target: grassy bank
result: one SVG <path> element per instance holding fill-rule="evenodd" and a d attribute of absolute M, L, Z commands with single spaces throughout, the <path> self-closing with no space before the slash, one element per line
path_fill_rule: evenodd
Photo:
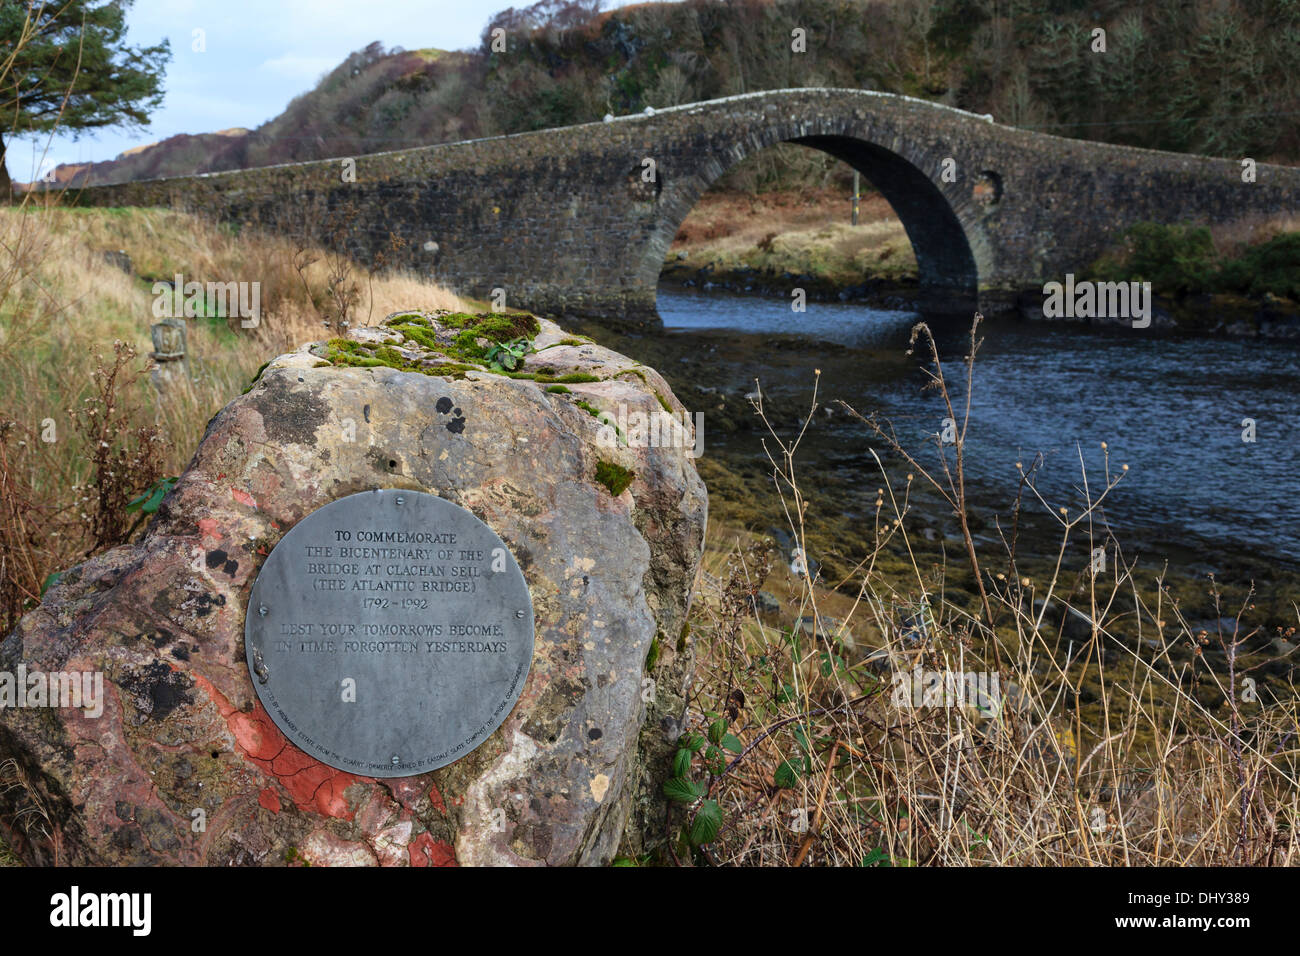
<path fill-rule="evenodd" d="M 663 263 L 662 280 L 685 287 L 782 296 L 799 287 L 812 299 L 850 299 L 890 305 L 908 300 L 917 288 L 916 258 L 902 225 L 881 195 L 868 192 L 862 197 L 858 226 L 850 225 L 850 190 L 840 185 L 760 192 L 721 189 L 706 194 L 685 219 Z M 1159 326 L 1184 331 L 1292 335 L 1300 333 L 1293 320 L 1300 312 L 1300 224 L 1290 214 L 1210 227 L 1146 224 L 1134 226 L 1079 276 L 1102 281 L 1147 281 L 1156 297 L 1156 307 L 1169 317 Z M 1027 301 L 1036 302 L 1036 290 L 1026 290 Z"/>
<path fill-rule="evenodd" d="M 800 286 L 812 296 L 830 296 L 870 281 L 889 287 L 914 285 L 917 273 L 915 257 L 902 225 L 882 196 L 868 192 L 861 201 L 858 226 L 850 225 L 850 192 L 834 186 L 815 189 L 753 193 L 722 191 L 707 193 L 691 211 L 674 240 L 663 266 L 666 280 L 701 287 L 708 283 L 738 291 L 784 291 Z"/>

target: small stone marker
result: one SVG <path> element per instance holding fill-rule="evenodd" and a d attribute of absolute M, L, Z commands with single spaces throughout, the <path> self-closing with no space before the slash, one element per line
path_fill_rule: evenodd
<path fill-rule="evenodd" d="M 296 746 L 327 765 L 369 777 L 400 777 L 424 773 L 454 762 L 476 748 L 505 720 L 522 691 L 533 655 L 534 619 L 530 595 L 520 567 L 501 539 L 473 514 L 447 500 L 426 493 L 387 489 L 355 494 L 330 503 L 304 517 L 271 551 L 252 588 L 245 626 L 246 655 L 257 694 L 272 720 Z"/>

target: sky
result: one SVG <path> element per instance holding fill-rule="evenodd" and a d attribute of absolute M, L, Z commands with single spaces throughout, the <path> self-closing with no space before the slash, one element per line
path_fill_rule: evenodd
<path fill-rule="evenodd" d="M 279 114 L 295 96 L 306 91 L 350 53 L 377 41 L 387 47 L 461 49 L 477 46 L 481 32 L 493 14 L 510 6 L 527 6 L 530 0 L 137 0 L 128 13 L 128 44 L 153 45 L 165 37 L 170 40 L 172 55 L 164 78 L 165 100 L 144 129 L 119 128 L 85 131 L 76 139 L 71 134 L 7 139 L 6 164 L 14 180 L 30 181 L 58 164 L 109 160 L 131 147 L 156 142 L 174 134 L 210 132 L 235 127 L 253 128 Z M 195 30 L 203 30 L 203 52 L 195 51 Z"/>

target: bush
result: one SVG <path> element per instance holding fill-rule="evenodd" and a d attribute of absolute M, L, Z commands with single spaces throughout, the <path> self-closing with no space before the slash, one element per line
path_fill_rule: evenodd
<path fill-rule="evenodd" d="M 1120 248 L 1097 261 L 1092 270 L 1094 277 L 1103 281 L 1149 281 L 1158 292 L 1181 294 L 1208 289 L 1212 282 L 1215 252 L 1210 232 L 1204 227 L 1165 226 L 1153 223 L 1138 223 L 1126 232 Z"/>
<path fill-rule="evenodd" d="M 1289 298 L 1300 298 L 1300 232 L 1282 233 L 1262 243 L 1249 247 L 1236 257 L 1224 257 L 1217 254 L 1209 228 L 1141 223 L 1128 230 L 1120 244 L 1095 262 L 1088 272 L 1091 277 L 1103 281 L 1149 281 L 1156 292 L 1173 295 L 1192 293 L 1230 293 L 1259 296 L 1266 293 Z"/>
<path fill-rule="evenodd" d="M 1300 300 L 1300 232 L 1279 235 L 1262 244 L 1249 248 L 1238 258 L 1224 263 L 1219 273 L 1218 284 L 1220 290 L 1256 295 L 1267 293 Z"/>

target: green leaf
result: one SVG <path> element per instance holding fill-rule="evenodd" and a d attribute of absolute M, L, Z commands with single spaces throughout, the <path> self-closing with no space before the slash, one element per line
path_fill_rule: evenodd
<path fill-rule="evenodd" d="M 723 719 L 717 719 L 708 727 L 708 739 L 715 744 L 719 743 L 726 732 L 727 728 L 727 721 Z"/>
<path fill-rule="evenodd" d="M 801 748 L 806 752 L 810 750 L 810 745 L 807 734 L 802 724 L 796 724 L 793 731 L 796 740 Z"/>
<path fill-rule="evenodd" d="M 732 734 L 725 734 L 720 741 L 720 747 L 735 754 L 739 754 L 744 750 L 744 745 L 738 737 Z"/>
<path fill-rule="evenodd" d="M 663 792 L 668 798 L 677 802 L 689 804 L 703 796 L 706 788 L 701 784 L 681 777 L 675 777 L 666 781 L 663 786 Z"/>
<path fill-rule="evenodd" d="M 790 760 L 784 760 L 776 769 L 774 776 L 774 783 L 778 788 L 791 789 L 797 784 L 800 774 L 798 766 Z"/>
<path fill-rule="evenodd" d="M 688 749 L 683 748 L 676 751 L 673 761 L 673 777 L 686 777 L 689 772 L 693 753 Z"/>
<path fill-rule="evenodd" d="M 705 738 L 698 734 L 692 733 L 685 736 L 682 742 L 682 746 L 694 753 L 699 752 L 706 744 Z"/>
<path fill-rule="evenodd" d="M 179 479 L 175 477 L 169 477 L 160 480 L 127 503 L 125 507 L 126 511 L 140 511 L 146 514 L 152 514 L 156 513 L 163 499 Z"/>
<path fill-rule="evenodd" d="M 708 800 L 701 804 L 691 825 L 688 837 L 691 844 L 697 846 L 709 843 L 716 839 L 722 823 L 722 812 L 717 802 L 713 800 Z"/>
<path fill-rule="evenodd" d="M 704 756 L 705 765 L 709 772 L 717 776 L 722 774 L 725 770 L 725 759 L 721 750 L 716 746 L 711 745 L 706 750 Z"/>
<path fill-rule="evenodd" d="M 40 594 L 43 599 L 47 590 L 57 584 L 65 572 L 60 571 L 49 574 L 46 578 L 42 586 Z"/>

